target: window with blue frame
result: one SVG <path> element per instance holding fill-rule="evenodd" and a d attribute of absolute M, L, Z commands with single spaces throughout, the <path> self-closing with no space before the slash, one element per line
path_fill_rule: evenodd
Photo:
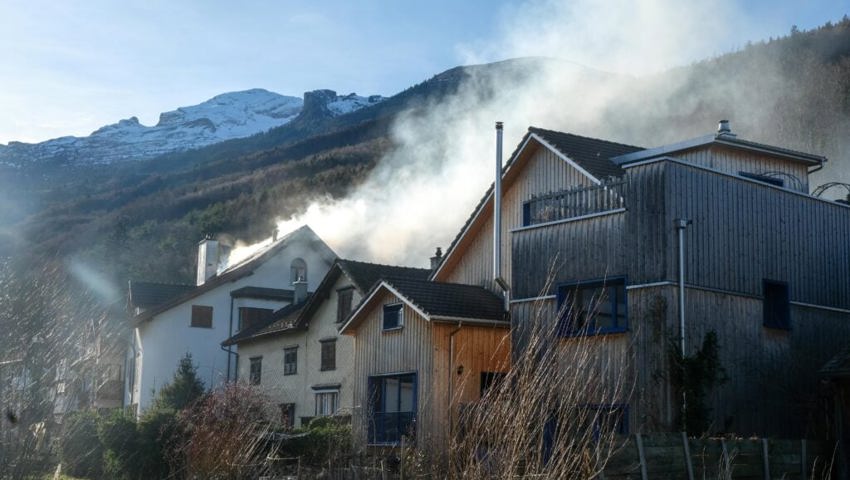
<path fill-rule="evenodd" d="M 415 433 L 416 403 L 416 376 L 412 373 L 399 375 L 375 376 L 369 378 L 369 383 L 371 414 L 369 425 L 369 444 L 395 444 L 401 441 L 402 436 L 413 437 Z"/>
<path fill-rule="evenodd" d="M 625 278 L 620 277 L 596 281 L 580 282 L 560 285 L 558 289 L 558 335 L 563 336 L 588 335 L 623 332 L 628 330 L 627 300 L 625 284 Z"/>
<path fill-rule="evenodd" d="M 401 328 L 403 325 L 403 304 L 396 304 L 384 305 L 383 310 L 383 330 L 389 330 Z"/>

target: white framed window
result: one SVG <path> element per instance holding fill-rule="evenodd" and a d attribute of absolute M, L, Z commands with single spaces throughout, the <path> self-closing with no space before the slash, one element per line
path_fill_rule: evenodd
<path fill-rule="evenodd" d="M 329 416 L 335 414 L 338 408 L 338 401 L 339 391 L 320 391 L 315 394 L 315 416 Z"/>

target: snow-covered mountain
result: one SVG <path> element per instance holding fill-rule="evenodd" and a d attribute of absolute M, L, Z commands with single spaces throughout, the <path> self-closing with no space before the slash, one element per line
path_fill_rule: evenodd
<path fill-rule="evenodd" d="M 262 89 L 253 89 L 244 91 L 221 94 L 196 106 L 182 107 L 161 114 L 156 126 L 143 126 L 135 116 L 100 128 L 87 137 L 62 137 L 35 144 L 11 142 L 6 146 L 0 144 L 0 164 L 20 166 L 31 162 L 71 165 L 103 164 L 149 158 L 168 153 L 202 147 L 230 139 L 246 137 L 289 123 L 303 111 L 304 99 L 282 95 Z M 384 100 L 381 96 L 360 97 L 355 94 L 340 96 L 329 90 L 321 90 L 327 113 L 332 116 L 342 115 Z"/>

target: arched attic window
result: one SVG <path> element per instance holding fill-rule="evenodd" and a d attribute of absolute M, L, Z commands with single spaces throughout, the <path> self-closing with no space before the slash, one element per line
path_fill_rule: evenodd
<path fill-rule="evenodd" d="M 305 261 L 301 258 L 297 258 L 292 261 L 291 266 L 290 283 L 294 284 L 298 280 L 307 281 L 307 265 Z"/>

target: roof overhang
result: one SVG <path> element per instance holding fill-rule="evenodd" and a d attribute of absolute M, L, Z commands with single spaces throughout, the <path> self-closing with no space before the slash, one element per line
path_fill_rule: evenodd
<path fill-rule="evenodd" d="M 761 153 L 803 163 L 811 166 L 820 165 L 828 160 L 825 157 L 739 139 L 727 134 L 710 134 L 683 141 L 622 155 L 610 158 L 613 162 L 621 166 L 661 156 L 667 156 L 677 152 L 715 145 Z"/>

